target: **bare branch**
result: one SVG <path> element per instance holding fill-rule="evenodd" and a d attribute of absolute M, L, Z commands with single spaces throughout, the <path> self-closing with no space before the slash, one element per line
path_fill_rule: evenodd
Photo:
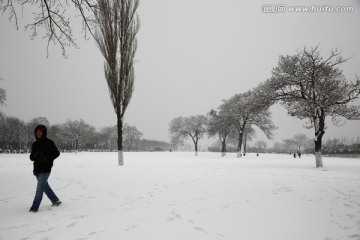
<path fill-rule="evenodd" d="M 0 12 L 2 12 L 2 14 L 5 14 L 8 10 L 9 14 L 9 21 L 11 22 L 13 20 L 15 21 L 15 25 L 17 30 L 19 29 L 18 24 L 18 20 L 16 12 L 13 4 L 13 0 L 7 0 L 7 2 L 4 6 L 0 6 Z"/>
<path fill-rule="evenodd" d="M 26 30 L 31 30 L 30 37 L 33 40 L 38 34 L 38 30 L 43 29 L 45 33 L 42 38 L 47 39 L 47 57 L 49 54 L 49 49 L 50 43 L 59 44 L 63 56 L 67 57 L 66 51 L 68 47 L 73 47 L 78 48 L 72 30 L 73 26 L 70 25 L 70 11 L 75 10 L 79 12 L 80 16 L 83 20 L 83 28 L 85 39 L 88 32 L 92 35 L 95 24 L 95 18 L 94 14 L 97 7 L 97 0 L 7 0 L 6 5 L 0 6 L 0 10 L 2 14 L 8 13 L 10 22 L 13 18 L 15 21 L 15 25 L 18 30 L 18 20 L 14 4 L 23 7 L 30 7 L 38 10 L 33 13 L 34 17 L 32 22 L 24 24 Z"/>

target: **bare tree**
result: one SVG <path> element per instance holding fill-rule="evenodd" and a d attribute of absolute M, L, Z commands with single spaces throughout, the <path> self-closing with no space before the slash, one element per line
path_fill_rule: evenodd
<path fill-rule="evenodd" d="M 223 104 L 218 108 L 220 109 L 219 114 L 227 116 L 231 119 L 234 126 L 236 127 L 238 136 L 237 157 L 241 157 L 241 151 L 243 143 L 245 127 L 256 126 L 262 131 L 263 131 L 268 138 L 272 138 L 272 133 L 276 128 L 273 123 L 271 119 L 271 113 L 269 110 L 269 103 L 265 101 L 259 101 L 257 97 L 257 89 L 252 90 L 242 94 L 237 94 L 228 100 L 225 100 Z"/>
<path fill-rule="evenodd" d="M 171 141 L 173 143 L 183 143 L 183 142 L 187 137 L 191 138 L 194 144 L 195 150 L 195 154 L 197 157 L 198 153 L 198 143 L 199 139 L 201 139 L 207 131 L 206 129 L 207 123 L 207 119 L 206 117 L 201 115 L 196 115 L 198 116 L 191 116 L 186 118 L 180 117 L 178 117 L 172 120 L 169 125 L 169 129 Z"/>
<path fill-rule="evenodd" d="M 134 147 L 136 151 L 140 140 L 143 135 L 143 133 L 138 130 L 135 126 L 131 126 L 127 124 L 125 124 L 124 127 L 124 142 L 126 146 L 127 144 L 127 149 L 130 151 L 134 150 Z"/>
<path fill-rule="evenodd" d="M 360 81 L 357 77 L 355 83 L 346 79 L 343 72 L 337 67 L 348 60 L 341 57 L 341 52 L 335 50 L 331 51 L 330 56 L 326 58 L 321 57 L 318 46 L 310 49 L 306 48 L 298 51 L 295 55 L 287 56 L 280 56 L 279 62 L 277 67 L 273 69 L 271 78 L 261 85 L 265 92 L 268 92 L 274 100 L 279 101 L 288 111 L 289 115 L 308 120 L 307 127 L 315 129 L 315 151 L 316 167 L 323 167 L 322 154 L 322 138 L 325 133 L 326 128 L 325 123 L 326 117 L 332 117 L 332 121 L 336 125 L 342 124 L 344 119 L 353 120 L 360 119 L 360 107 L 348 104 L 359 98 L 360 92 Z"/>
<path fill-rule="evenodd" d="M 48 137 L 50 138 L 54 141 L 55 145 L 59 147 L 59 143 L 60 143 L 62 139 L 61 136 L 61 126 L 62 128 L 61 124 L 53 124 L 55 125 L 51 125 L 49 126 Z"/>
<path fill-rule="evenodd" d="M 208 136 L 211 137 L 218 135 L 219 139 L 221 143 L 221 156 L 225 156 L 226 154 L 226 142 L 230 134 L 234 132 L 234 129 L 233 124 L 231 120 L 232 119 L 225 115 L 219 115 L 216 110 L 211 110 L 208 114 L 208 127 L 207 125 Z"/>
<path fill-rule="evenodd" d="M 70 22 L 74 12 L 76 12 L 82 19 L 84 36 L 86 37 L 89 32 L 91 36 L 95 19 L 94 14 L 97 7 L 97 0 L 2 0 L 0 3 L 0 13 L 9 15 L 9 21 L 14 21 L 18 30 L 20 25 L 18 15 L 18 11 L 32 11 L 33 17 L 31 21 L 24 24 L 25 30 L 31 30 L 30 37 L 33 40 L 38 34 L 40 29 L 45 32 L 42 38 L 47 39 L 47 51 L 49 48 L 50 43 L 59 44 L 62 51 L 63 56 L 66 57 L 66 48 L 69 46 L 77 47 L 75 39 L 73 35 L 73 27 Z"/>
<path fill-rule="evenodd" d="M 10 125 L 13 130 L 13 136 L 15 141 L 19 144 L 18 147 L 20 153 L 22 151 L 24 146 L 23 147 L 23 143 L 22 145 L 24 139 L 23 136 L 26 130 L 24 121 L 21 120 L 17 118 L 12 118 Z"/>
<path fill-rule="evenodd" d="M 85 120 L 79 119 L 81 120 L 74 120 L 76 121 L 68 120 L 61 125 L 60 133 L 60 136 L 65 140 L 74 141 L 75 143 L 75 151 L 78 152 L 79 147 L 79 143 L 84 140 L 89 138 L 95 134 L 95 128 L 84 121 Z"/>
<path fill-rule="evenodd" d="M 22 137 L 24 133 L 25 129 L 25 125 L 23 121 L 15 117 L 9 117 L 2 113 L 0 113 L 0 137 L 1 135 L 0 141 L 3 148 L 8 150 L 17 149 L 22 150 L 22 142 L 23 138 Z M 19 145 L 15 144 L 18 143 Z"/>
<path fill-rule="evenodd" d="M 116 143 L 117 141 L 117 126 L 114 126 L 110 127 L 105 127 L 101 129 L 100 128 L 99 139 L 100 140 L 99 144 L 103 146 L 103 149 L 107 149 L 107 150 L 111 151 L 115 141 Z"/>
<path fill-rule="evenodd" d="M 7 146 L 9 126 L 8 125 L 7 117 L 4 113 L 0 112 L 0 140 L 1 146 L 5 151 L 7 147 Z"/>
<path fill-rule="evenodd" d="M 258 152 L 264 152 L 262 151 L 266 150 L 267 146 L 267 143 L 263 140 L 259 140 L 255 142 L 255 147 L 256 147 Z"/>
<path fill-rule="evenodd" d="M 98 0 L 98 8 L 96 12 L 96 18 L 97 26 L 95 34 L 95 39 L 101 52 L 105 59 L 105 77 L 108 84 L 111 99 L 117 116 L 118 138 L 118 164 L 123 166 L 123 120 L 125 112 L 131 99 L 134 87 L 134 82 L 135 78 L 134 71 L 134 59 L 137 47 L 136 35 L 139 29 L 139 19 L 136 13 L 139 4 L 139 0 Z"/>
<path fill-rule="evenodd" d="M 288 153 L 292 154 L 290 153 L 294 152 L 295 153 L 297 149 L 297 144 L 295 140 L 293 139 L 283 139 L 283 145 L 286 150 L 288 150 Z"/>
<path fill-rule="evenodd" d="M 4 143 L 5 148 L 11 150 L 11 144 L 10 144 L 14 136 L 14 128 L 12 128 L 11 123 L 12 123 L 14 119 L 10 117 L 6 116 L 4 120 L 5 131 L 4 138 Z"/>
<path fill-rule="evenodd" d="M 170 139 L 171 143 L 174 147 L 174 149 L 178 149 L 179 147 L 184 145 L 184 140 L 187 136 L 187 134 L 184 130 L 185 119 L 182 117 L 177 117 L 170 121 L 169 125 Z"/>
<path fill-rule="evenodd" d="M 5 104 L 6 98 L 6 93 L 5 89 L 1 88 L 0 89 L 0 106 Z"/>
<path fill-rule="evenodd" d="M 6 90 L 2 88 L 0 88 L 0 106 L 5 104 L 6 98 Z M 3 80 L 0 76 L 0 81 Z"/>
<path fill-rule="evenodd" d="M 278 153 L 283 153 L 285 149 L 283 148 L 285 148 L 283 143 L 277 142 L 276 141 L 273 145 L 272 150 L 273 152 Z"/>
<path fill-rule="evenodd" d="M 301 133 L 294 135 L 294 137 L 293 138 L 296 144 L 297 152 L 300 153 L 301 153 L 301 149 L 305 143 L 309 140 L 307 136 L 304 134 L 299 134 Z"/>

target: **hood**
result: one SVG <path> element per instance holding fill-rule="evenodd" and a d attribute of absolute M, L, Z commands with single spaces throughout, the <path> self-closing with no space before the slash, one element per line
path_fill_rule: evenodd
<path fill-rule="evenodd" d="M 46 138 L 47 134 L 47 128 L 43 125 L 38 125 L 35 129 L 34 131 L 35 137 L 38 141 L 38 138 L 36 136 L 36 132 L 39 128 L 40 129 L 43 131 L 43 137 L 41 138 Z"/>

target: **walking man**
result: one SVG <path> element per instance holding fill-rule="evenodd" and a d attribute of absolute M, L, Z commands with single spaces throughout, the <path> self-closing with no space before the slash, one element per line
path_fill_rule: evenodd
<path fill-rule="evenodd" d="M 35 197 L 32 205 L 29 211 L 33 213 L 37 212 L 42 201 L 43 193 L 45 193 L 52 203 L 53 206 L 58 206 L 62 203 L 53 191 L 48 183 L 48 179 L 50 175 L 53 162 L 60 154 L 53 141 L 46 137 L 47 133 L 47 128 L 43 125 L 38 125 L 35 129 L 35 135 L 36 141 L 32 144 L 32 148 L 30 158 L 33 163 L 34 167 L 33 172 L 37 179 L 37 185 Z"/>

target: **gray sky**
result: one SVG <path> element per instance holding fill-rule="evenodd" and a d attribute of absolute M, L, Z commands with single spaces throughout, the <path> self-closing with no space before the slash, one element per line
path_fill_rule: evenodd
<path fill-rule="evenodd" d="M 136 76 L 135 90 L 125 118 L 126 122 L 137 127 L 143 133 L 145 138 L 168 141 L 168 123 L 173 117 L 205 114 L 212 108 L 217 108 L 223 99 L 227 99 L 237 93 L 244 92 L 270 77 L 272 68 L 276 66 L 279 55 L 294 54 L 296 49 L 319 44 L 324 56 L 328 55 L 331 48 L 337 48 L 343 51 L 343 56 L 353 58 L 341 67 L 347 77 L 354 79 L 356 74 L 360 75 L 360 0 L 306 1 L 273 1 L 269 3 L 293 5 L 306 5 L 355 6 L 354 13 L 262 13 L 260 8 L 269 1 L 209 0 L 142 0 L 139 10 L 141 21 L 141 28 L 138 37 L 139 45 L 136 57 L 137 61 L 135 66 Z M 46 58 L 46 41 L 39 37 L 34 40 L 30 40 L 26 31 L 16 31 L 14 24 L 8 22 L 7 17 L 0 15 L 0 76 L 6 80 L 0 82 L 0 86 L 6 88 L 8 96 L 7 105 L 3 110 L 6 114 L 19 117 L 27 121 L 34 117 L 41 116 L 47 117 L 51 123 L 61 123 L 68 119 L 77 119 L 81 118 L 99 128 L 116 123 L 116 117 L 111 104 L 103 71 L 103 59 L 93 40 L 85 41 L 80 35 L 76 38 L 80 49 L 69 49 L 69 59 L 63 59 L 58 46 L 50 46 L 50 58 Z M 275 140 L 279 141 L 300 132 L 313 136 L 313 132 L 302 128 L 304 122 L 288 116 L 285 110 L 276 105 L 272 107 L 274 123 L 278 126 Z M 324 138 L 347 135 L 350 139 L 360 136 L 360 121 L 348 122 L 343 128 L 330 125 Z M 265 136 L 259 133 L 258 137 L 263 140 Z M 32 13 L 24 12 L 24 18 Z M 80 29 L 80 24 L 73 29 Z"/>

